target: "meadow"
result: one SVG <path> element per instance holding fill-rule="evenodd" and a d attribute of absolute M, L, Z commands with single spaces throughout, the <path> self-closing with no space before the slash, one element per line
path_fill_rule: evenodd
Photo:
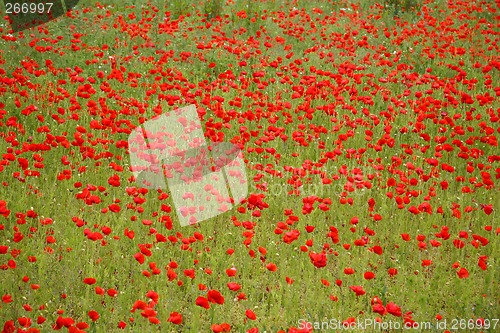
<path fill-rule="evenodd" d="M 500 1 L 408 1 L 291 0 L 125 1 L 81 1 L 69 13 L 43 25 L 12 34 L 6 17 L 0 27 L 0 332 L 289 332 L 494 332 L 500 330 L 500 226 L 499 222 L 500 136 Z M 139 187 L 130 168 L 129 133 L 151 118 L 190 105 L 195 105 L 208 143 L 230 142 L 242 149 L 248 181 L 248 196 L 232 210 L 192 226 L 180 227 L 169 190 Z"/>

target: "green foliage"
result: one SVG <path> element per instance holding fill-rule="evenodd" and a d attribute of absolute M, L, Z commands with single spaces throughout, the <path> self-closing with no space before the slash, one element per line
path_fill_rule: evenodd
<path fill-rule="evenodd" d="M 223 5 L 225 1 L 223 0 L 205 0 L 204 3 L 203 11 L 205 15 L 206 15 L 208 19 L 213 19 L 217 17 L 222 17 L 223 15 Z"/>
<path fill-rule="evenodd" d="M 400 11 L 407 12 L 414 12 L 414 13 L 419 11 L 421 6 L 422 0 L 385 0 L 384 5 L 386 9 L 392 8 L 394 11 L 394 15 L 396 15 L 400 14 Z"/>

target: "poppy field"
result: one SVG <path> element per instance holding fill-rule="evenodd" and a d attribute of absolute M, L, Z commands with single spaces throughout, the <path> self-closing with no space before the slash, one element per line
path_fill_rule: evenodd
<path fill-rule="evenodd" d="M 82 1 L 63 16 L 40 26 L 13 33 L 6 15 L 0 25 L 0 332 L 340 332 L 494 332 L 500 330 L 500 192 L 500 1 L 411 1 L 288 0 L 126 1 Z M 131 169 L 129 134 L 152 118 L 192 105 L 196 108 L 208 144 L 227 142 L 241 149 L 248 188 L 246 197 L 230 210 L 194 225 L 181 226 L 169 188 L 141 187 Z"/>

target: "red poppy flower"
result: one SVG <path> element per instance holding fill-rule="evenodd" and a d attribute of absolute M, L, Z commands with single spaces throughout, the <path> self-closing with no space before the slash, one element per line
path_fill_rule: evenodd
<path fill-rule="evenodd" d="M 156 317 L 157 315 L 157 311 L 156 311 L 151 307 L 148 306 L 141 312 L 141 316 L 147 318 L 152 317 Z"/>
<path fill-rule="evenodd" d="M 369 249 L 371 251 L 377 254 L 377 255 L 381 255 L 383 254 L 383 250 L 381 246 L 376 245 L 376 246 L 373 247 Z"/>
<path fill-rule="evenodd" d="M 118 292 L 113 288 L 111 288 L 107 290 L 107 292 L 108 296 L 113 297 L 117 296 L 118 294 Z"/>
<path fill-rule="evenodd" d="M 305 228 L 308 233 L 310 233 L 314 231 L 315 227 L 316 226 L 313 226 L 307 225 Z"/>
<path fill-rule="evenodd" d="M 460 268 L 457 272 L 457 274 L 460 279 L 464 279 L 468 277 L 469 275 L 469 274 L 468 270 L 462 267 L 463 268 Z"/>
<path fill-rule="evenodd" d="M 355 292 L 356 296 L 361 296 L 365 294 L 366 293 L 362 286 L 350 286 L 349 288 L 353 291 Z"/>
<path fill-rule="evenodd" d="M 167 276 L 169 281 L 172 281 L 176 279 L 177 277 L 177 273 L 173 269 L 169 267 L 167 271 Z"/>
<path fill-rule="evenodd" d="M 256 315 L 252 310 L 248 309 L 247 308 L 245 315 L 246 313 L 246 317 L 251 320 L 256 320 Z"/>
<path fill-rule="evenodd" d="M 402 313 L 400 307 L 395 304 L 396 303 L 390 302 L 386 305 L 386 311 L 394 316 L 398 317 L 402 316 Z"/>
<path fill-rule="evenodd" d="M 209 309 L 210 307 L 210 305 L 208 301 L 205 297 L 199 296 L 196 300 L 196 305 L 202 307 L 206 309 Z"/>
<path fill-rule="evenodd" d="M 131 312 L 135 312 L 137 309 L 142 310 L 146 309 L 147 305 L 148 304 L 143 301 L 139 300 L 135 301 L 137 302 L 134 302 Z"/>
<path fill-rule="evenodd" d="M 93 310 L 92 310 L 88 312 L 88 314 L 91 320 L 95 322 L 96 321 L 98 320 L 100 316 L 99 315 L 97 311 Z"/>
<path fill-rule="evenodd" d="M 485 214 L 490 215 L 493 211 L 493 204 L 488 204 L 490 205 L 481 205 Z"/>
<path fill-rule="evenodd" d="M 176 325 L 178 325 L 182 324 L 183 319 L 181 314 L 180 314 L 177 312 L 171 312 L 168 321 Z"/>
<path fill-rule="evenodd" d="M 209 290 L 207 294 L 207 298 L 209 302 L 214 303 L 220 304 L 224 304 L 224 298 L 220 292 L 216 290 Z"/>
<path fill-rule="evenodd" d="M 212 323 L 211 328 L 214 333 L 229 332 L 230 332 L 231 328 L 229 324 L 227 323 L 224 323 L 220 324 L 213 324 Z"/>
<path fill-rule="evenodd" d="M 241 289 L 241 287 L 238 283 L 232 282 L 228 282 L 230 283 L 227 283 L 228 288 L 232 291 L 237 291 Z"/>
<path fill-rule="evenodd" d="M 105 290 L 103 288 L 96 286 L 95 289 L 95 293 L 98 295 L 103 295 L 105 294 Z"/>
<path fill-rule="evenodd" d="M 381 315 L 385 315 L 387 312 L 385 308 L 382 304 L 376 303 L 372 305 L 372 311 Z"/>
<path fill-rule="evenodd" d="M 487 262 L 488 256 L 484 255 L 480 256 L 479 257 L 478 261 L 478 265 L 482 270 L 486 270 L 487 268 Z"/>
<path fill-rule="evenodd" d="M 426 259 L 422 260 L 422 264 L 421 262 L 422 267 L 426 267 L 432 265 L 432 260 L 424 260 Z"/>
<path fill-rule="evenodd" d="M 277 270 L 277 266 L 273 263 L 268 263 L 266 266 L 266 267 L 269 271 L 274 272 Z"/>
<path fill-rule="evenodd" d="M 7 205 L 5 201 L 1 200 L 0 201 L 0 215 L 3 215 L 7 219 L 10 214 L 10 210 L 7 209 Z"/>
<path fill-rule="evenodd" d="M 2 296 L 2 302 L 5 303 L 12 303 L 12 295 L 6 294 Z"/>
<path fill-rule="evenodd" d="M 233 268 L 226 269 L 226 274 L 230 277 L 231 277 L 235 276 L 237 271 L 236 268 L 232 267 Z"/>
<path fill-rule="evenodd" d="M 325 267 L 327 263 L 327 258 L 325 253 L 323 253 L 309 252 L 309 257 L 311 261 L 315 267 L 320 268 Z"/>
<path fill-rule="evenodd" d="M 188 270 L 184 270 L 184 274 L 185 276 L 190 278 L 193 279 L 195 278 L 195 273 L 194 269 L 186 269 Z"/>
<path fill-rule="evenodd" d="M 119 205 L 115 204 L 112 204 L 108 206 L 109 210 L 115 213 L 120 212 L 121 208 Z"/>
<path fill-rule="evenodd" d="M 145 260 L 145 258 L 143 254 L 139 252 L 135 254 L 134 253 L 134 258 L 141 264 L 143 264 Z"/>
<path fill-rule="evenodd" d="M 349 267 L 344 269 L 344 274 L 349 275 L 351 275 L 355 273 L 355 270 L 352 268 Z"/>
<path fill-rule="evenodd" d="M 96 283 L 96 279 L 95 278 L 87 277 L 88 278 L 84 278 L 83 282 L 86 284 L 91 285 Z"/>

